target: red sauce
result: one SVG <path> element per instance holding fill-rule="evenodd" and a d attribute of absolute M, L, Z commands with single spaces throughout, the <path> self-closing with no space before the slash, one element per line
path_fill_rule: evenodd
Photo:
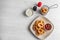
<path fill-rule="evenodd" d="M 51 24 L 46 24 L 45 27 L 46 30 L 51 30 L 52 27 Z"/>
<path fill-rule="evenodd" d="M 42 2 L 38 2 L 37 6 L 40 7 L 42 6 Z"/>

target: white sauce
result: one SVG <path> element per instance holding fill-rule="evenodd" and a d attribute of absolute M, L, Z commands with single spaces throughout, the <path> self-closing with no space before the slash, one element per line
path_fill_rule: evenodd
<path fill-rule="evenodd" d="M 28 16 L 32 16 L 33 14 L 33 10 L 31 9 L 27 9 L 26 12 L 27 17 Z"/>

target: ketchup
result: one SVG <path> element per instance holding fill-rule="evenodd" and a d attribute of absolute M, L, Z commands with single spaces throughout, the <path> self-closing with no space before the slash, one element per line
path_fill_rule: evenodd
<path fill-rule="evenodd" d="M 52 27 L 51 24 L 47 23 L 49 24 L 47 24 L 44 26 L 46 30 L 51 30 Z"/>
<path fill-rule="evenodd" d="M 40 7 L 42 6 L 42 2 L 38 2 L 37 6 Z"/>

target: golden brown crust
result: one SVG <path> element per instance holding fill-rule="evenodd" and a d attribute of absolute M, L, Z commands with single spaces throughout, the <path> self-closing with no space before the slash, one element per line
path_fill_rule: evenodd
<path fill-rule="evenodd" d="M 48 12 L 48 8 L 44 8 L 46 7 L 42 8 L 41 9 L 41 13 L 47 13 Z"/>
<path fill-rule="evenodd" d="M 44 34 L 46 32 L 42 29 L 38 30 L 36 32 L 37 37 L 38 36 Z"/>
<path fill-rule="evenodd" d="M 44 21 L 42 20 L 39 20 L 35 21 L 35 22 L 33 26 L 33 29 L 35 32 L 37 36 L 41 35 L 45 33 L 44 28 Z"/>

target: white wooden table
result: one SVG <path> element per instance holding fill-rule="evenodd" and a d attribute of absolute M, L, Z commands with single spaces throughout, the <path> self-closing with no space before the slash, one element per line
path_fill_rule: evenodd
<path fill-rule="evenodd" d="M 30 32 L 28 29 L 28 27 L 32 20 L 40 14 L 36 12 L 35 12 L 33 16 L 29 17 L 27 17 L 24 15 L 24 11 L 29 8 L 33 8 L 31 7 L 39 1 L 40 1 L 44 2 L 42 3 L 47 5 L 50 6 L 57 3 L 59 6 L 59 7 L 55 9 L 51 9 L 45 17 L 47 17 L 54 25 L 54 30 L 50 36 L 45 39 L 46 40 L 60 40 L 60 2 L 59 4 L 60 0 L 0 0 L 0 40 L 37 40 Z"/>

